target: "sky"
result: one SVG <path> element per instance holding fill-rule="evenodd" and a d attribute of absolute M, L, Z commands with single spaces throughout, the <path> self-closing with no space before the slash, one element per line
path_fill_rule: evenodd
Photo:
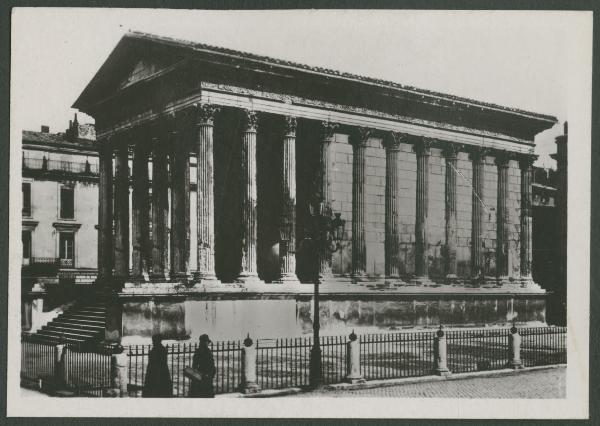
<path fill-rule="evenodd" d="M 562 122 L 568 120 L 567 95 L 570 85 L 568 53 L 578 41 L 575 29 L 581 15 L 576 12 L 430 11 L 334 11 L 316 10 L 294 11 L 225 11 L 65 8 L 14 8 L 13 13 L 11 93 L 13 125 L 25 130 L 38 130 L 42 124 L 49 125 L 52 132 L 64 131 L 76 111 L 70 107 L 123 35 L 129 30 L 140 31 L 205 43 L 397 82 L 403 84 L 555 116 L 559 121 L 558 125 L 536 137 L 537 166 L 556 167 L 548 155 L 556 150 L 554 137 L 562 132 Z M 94 122 L 91 117 L 79 114 L 79 122 Z"/>

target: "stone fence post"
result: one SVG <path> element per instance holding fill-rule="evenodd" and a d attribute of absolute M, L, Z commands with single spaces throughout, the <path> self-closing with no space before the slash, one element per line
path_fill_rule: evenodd
<path fill-rule="evenodd" d="M 54 384 L 55 388 L 62 388 L 66 386 L 67 381 L 66 358 L 66 353 L 67 349 L 64 344 L 59 344 L 54 347 L 55 361 L 55 365 Z"/>
<path fill-rule="evenodd" d="M 260 392 L 260 388 L 257 383 L 256 364 L 256 346 L 255 344 L 248 334 L 247 338 L 243 340 L 244 345 L 242 354 L 243 358 L 242 384 L 241 391 L 246 394 Z"/>
<path fill-rule="evenodd" d="M 451 374 L 451 373 L 447 366 L 447 346 L 445 334 L 441 324 L 438 330 L 434 339 L 434 349 L 436 365 L 435 368 L 435 374 L 441 376 L 447 376 Z"/>
<path fill-rule="evenodd" d="M 110 364 L 110 389 L 107 390 L 105 396 L 112 397 L 128 397 L 128 359 L 126 351 L 120 353 L 112 354 Z"/>
<path fill-rule="evenodd" d="M 523 367 L 520 355 L 521 347 L 521 337 L 515 325 L 513 325 L 510 330 L 509 339 L 509 351 L 510 359 L 508 363 L 509 368 L 518 369 L 524 368 Z"/>
<path fill-rule="evenodd" d="M 364 383 L 365 381 L 360 372 L 360 342 L 357 335 L 353 332 L 349 336 L 349 341 L 347 344 L 347 370 L 346 381 L 350 383 Z"/>

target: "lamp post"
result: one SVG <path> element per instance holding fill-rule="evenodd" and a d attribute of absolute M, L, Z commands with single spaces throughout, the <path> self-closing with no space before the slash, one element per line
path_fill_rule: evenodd
<path fill-rule="evenodd" d="M 312 240 L 316 250 L 326 250 L 333 253 L 341 248 L 341 243 L 344 233 L 345 220 L 341 219 L 341 213 L 332 214 L 331 208 L 326 203 L 320 202 L 316 206 L 310 205 L 310 216 L 309 227 L 307 231 L 307 240 Z M 319 289 L 321 280 L 318 268 L 316 268 L 314 282 L 313 313 L 313 345 L 310 352 L 309 373 L 309 381 L 312 388 L 321 386 L 322 370 L 320 338 L 319 303 Z"/>

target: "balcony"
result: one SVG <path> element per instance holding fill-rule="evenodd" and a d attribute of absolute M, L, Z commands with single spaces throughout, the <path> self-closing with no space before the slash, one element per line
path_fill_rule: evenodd
<path fill-rule="evenodd" d="M 98 175 L 98 165 L 94 163 L 65 161 L 53 160 L 34 158 L 23 158 L 22 163 L 23 170 L 31 170 L 52 171 L 81 174 Z"/>
<path fill-rule="evenodd" d="M 59 269 L 64 268 L 74 268 L 74 259 L 65 259 L 50 257 L 31 257 L 22 259 L 22 274 L 29 276 L 54 276 L 58 274 Z"/>

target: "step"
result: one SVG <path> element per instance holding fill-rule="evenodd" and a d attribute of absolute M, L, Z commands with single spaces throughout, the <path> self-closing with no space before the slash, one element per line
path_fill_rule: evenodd
<path fill-rule="evenodd" d="M 59 320 L 55 320 L 47 325 L 53 324 L 60 325 L 69 326 L 73 328 L 80 328 L 92 330 L 104 330 L 105 328 L 104 323 L 91 323 L 83 320 L 77 321 L 79 320 L 73 320 L 61 319 Z"/>
<path fill-rule="evenodd" d="M 91 312 L 104 313 L 106 312 L 106 308 L 102 307 L 80 307 L 82 308 L 77 308 L 73 309 L 73 311 L 82 312 Z"/>
<path fill-rule="evenodd" d="M 38 334 L 46 336 L 55 336 L 58 338 L 66 337 L 64 338 L 71 338 L 83 340 L 89 340 L 92 336 L 71 331 L 67 332 L 57 331 L 45 329 L 39 331 Z"/>
<path fill-rule="evenodd" d="M 94 336 L 102 330 L 89 330 L 75 327 L 63 326 L 59 325 L 49 324 L 50 325 L 43 326 L 41 330 L 54 331 L 61 333 L 63 332 L 68 333 L 74 333 L 72 332 L 78 333 L 84 335 Z"/>
<path fill-rule="evenodd" d="M 81 343 L 86 341 L 88 339 L 80 338 L 76 338 L 64 336 L 66 337 L 62 338 L 61 338 L 51 335 L 40 334 L 39 338 L 43 338 L 46 343 L 56 344 L 67 343 Z"/>
<path fill-rule="evenodd" d="M 106 317 L 105 315 L 93 314 L 82 314 L 68 313 L 60 316 L 59 318 L 63 318 L 67 317 L 69 318 L 76 319 L 104 321 Z"/>

